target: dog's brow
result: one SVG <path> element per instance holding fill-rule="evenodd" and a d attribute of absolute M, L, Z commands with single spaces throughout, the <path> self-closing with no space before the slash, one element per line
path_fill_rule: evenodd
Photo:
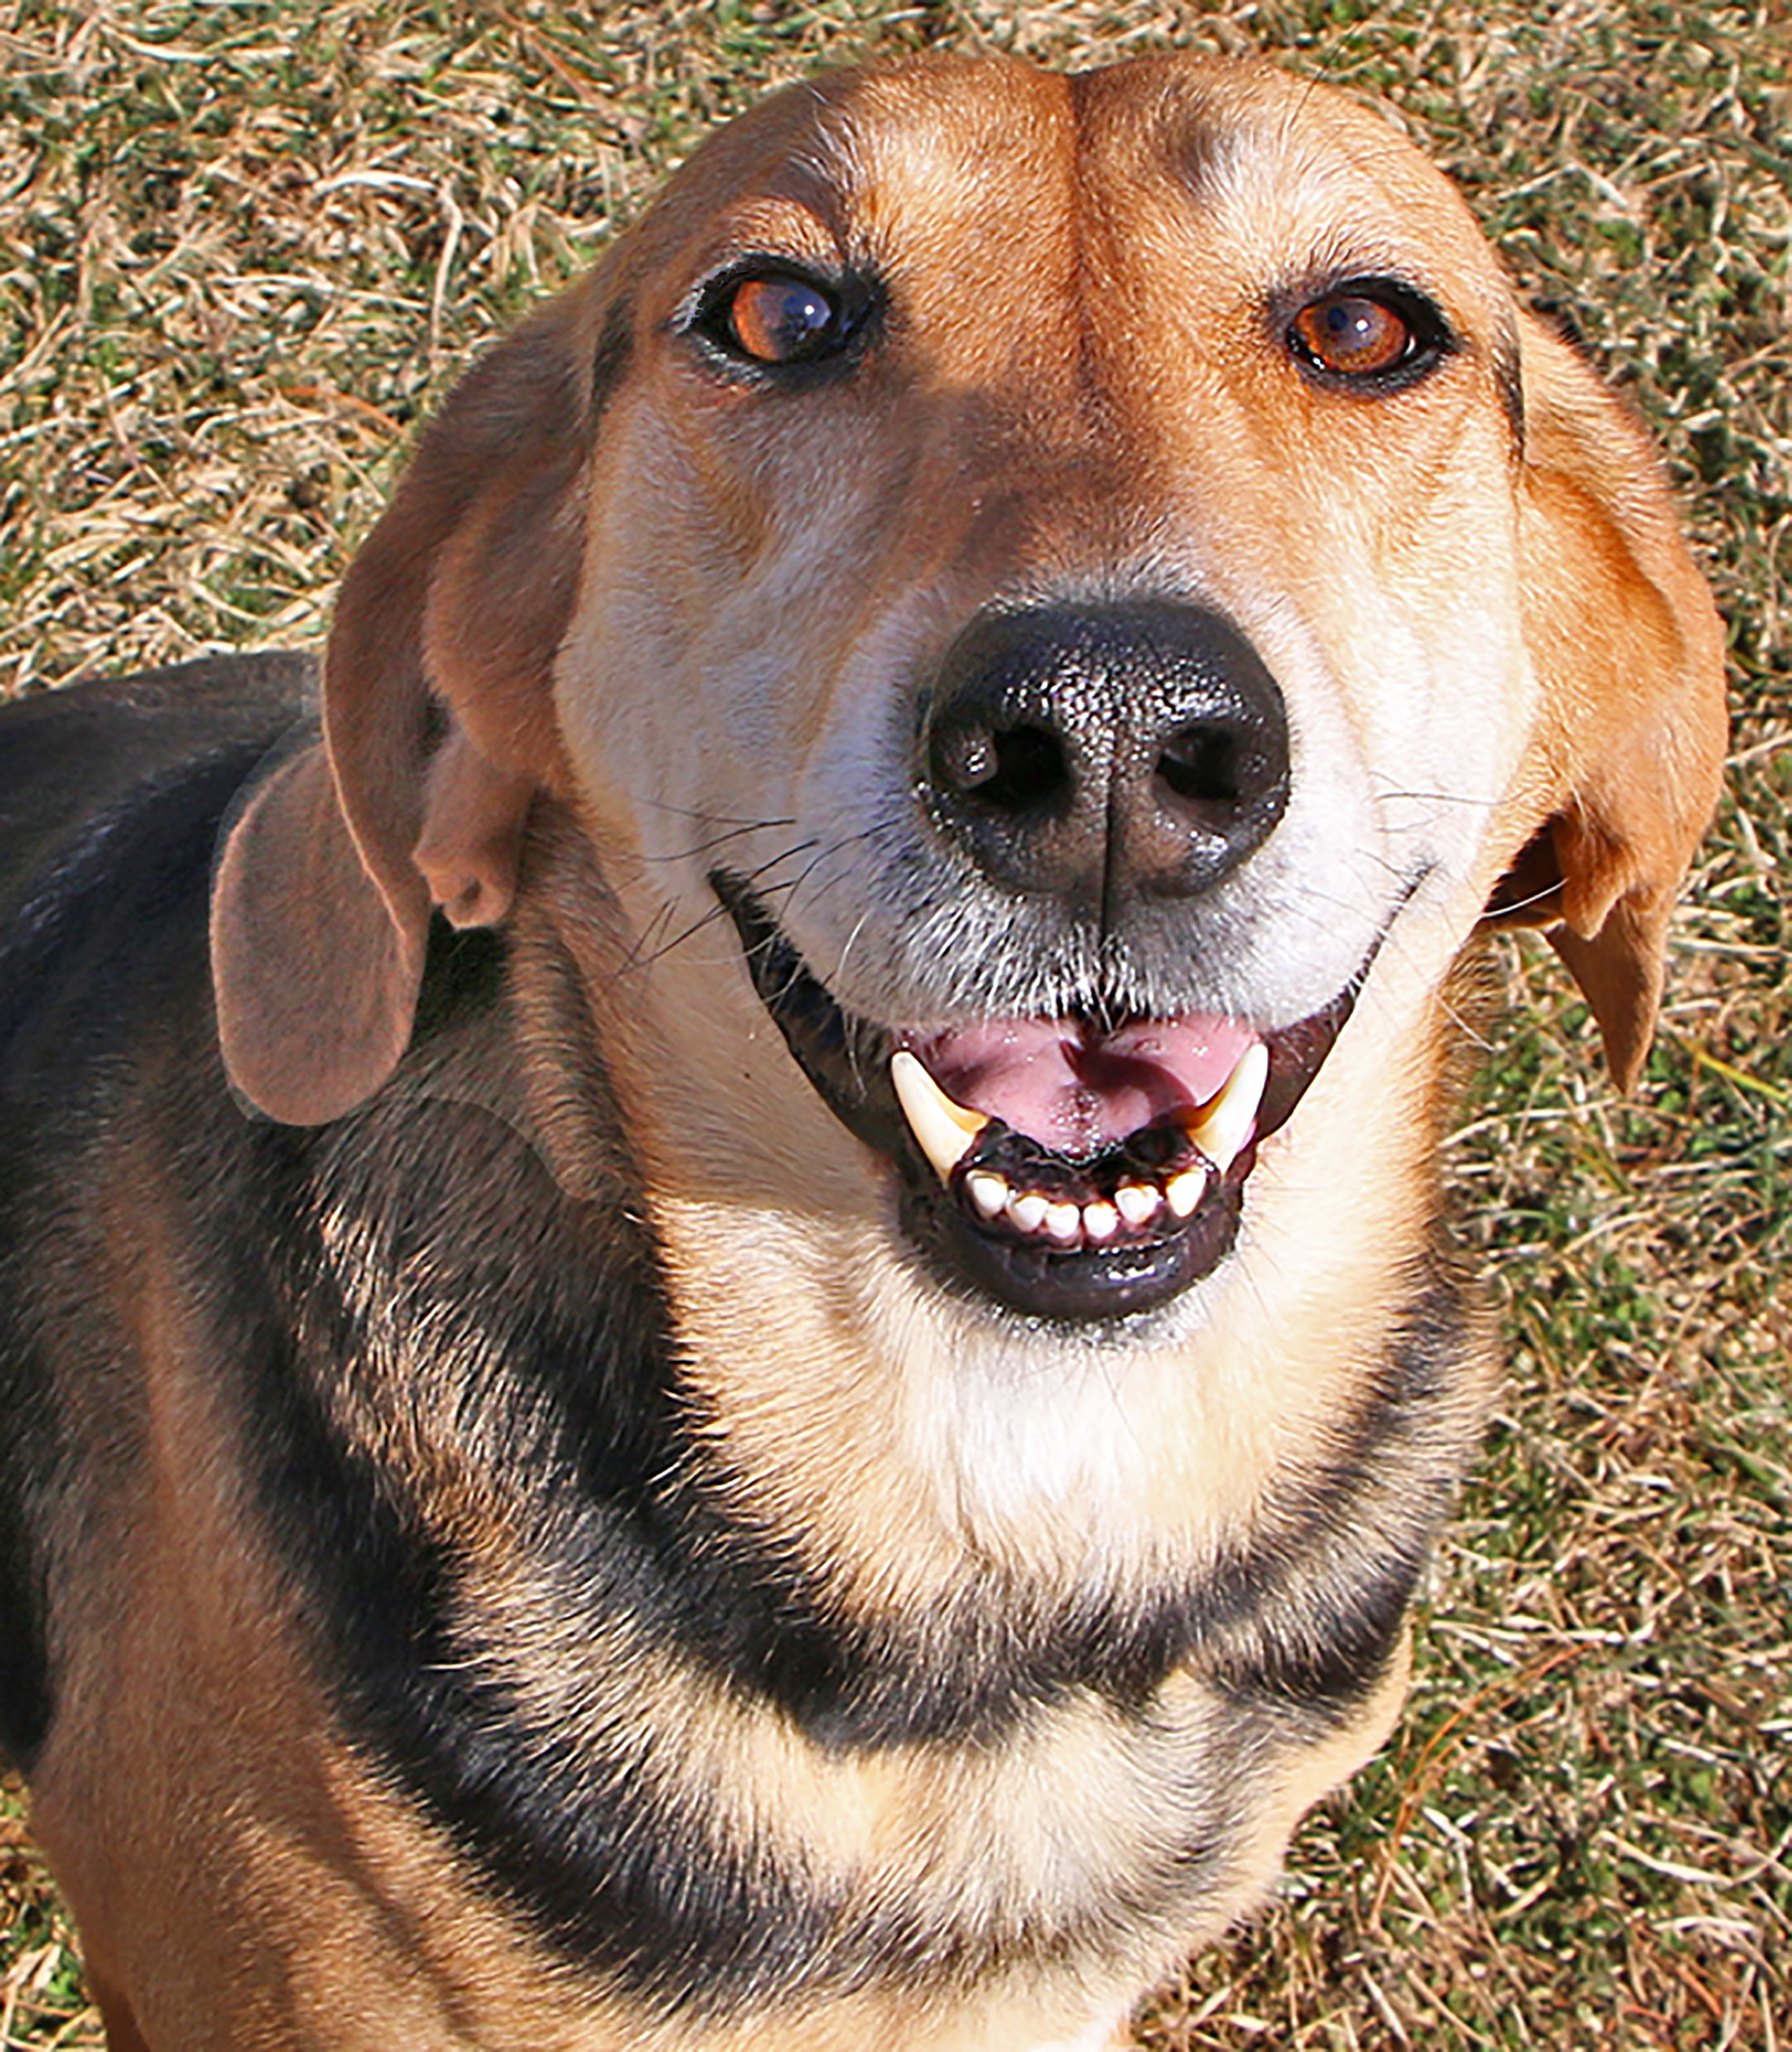
<path fill-rule="evenodd" d="M 1515 463 L 1523 460 L 1525 444 L 1525 413 L 1521 360 L 1515 322 L 1510 308 L 1502 306 L 1496 316 L 1492 356 L 1493 378 L 1510 431 L 1510 452 Z"/>
<path fill-rule="evenodd" d="M 587 409 L 587 435 L 595 439 L 601 418 L 625 379 L 633 354 L 633 304 L 627 293 L 619 292 L 607 307 L 592 351 L 590 365 L 590 394 Z"/>

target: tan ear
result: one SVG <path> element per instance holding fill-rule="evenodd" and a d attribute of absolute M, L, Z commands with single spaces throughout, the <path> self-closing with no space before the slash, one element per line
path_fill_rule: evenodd
<path fill-rule="evenodd" d="M 210 937 L 219 1034 L 227 1072 L 237 1089 L 258 1109 L 285 1123 L 311 1125 L 340 1116 L 378 1088 L 404 1052 L 422 973 L 428 908 L 395 913 L 369 879 L 344 822 L 323 747 L 316 744 L 281 765 L 263 781 L 224 836 L 214 872 Z"/>
<path fill-rule="evenodd" d="M 625 330 L 595 274 L 481 359 L 425 432 L 408 473 L 346 575 L 325 658 L 322 741 L 267 778 L 228 831 L 214 874 L 211 937 L 220 1038 L 230 1079 L 258 1109 L 288 1124 L 318 1124 L 350 1110 L 386 1081 L 407 1044 L 434 908 L 459 925 L 494 924 L 510 907 L 532 797 L 564 781 L 551 693 L 552 670 L 577 592 L 596 389 L 620 373 Z"/>
<path fill-rule="evenodd" d="M 1543 925 L 1588 999 L 1620 1086 L 1635 1084 L 1652 1037 L 1663 982 L 1666 932 L 1674 899 L 1717 798 L 1726 743 L 1723 634 L 1707 587 L 1688 552 L 1650 447 L 1630 416 L 1564 342 L 1527 317 L 1522 332 L 1524 445 L 1518 494 L 1525 631 L 1542 696 L 1539 776 L 1550 809 L 1489 906 L 1498 922 Z"/>

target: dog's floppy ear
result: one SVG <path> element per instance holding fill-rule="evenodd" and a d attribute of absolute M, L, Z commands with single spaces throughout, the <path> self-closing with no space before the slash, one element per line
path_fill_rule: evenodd
<path fill-rule="evenodd" d="M 1650 1044 L 1662 988 L 1666 931 L 1674 898 L 1717 800 L 1725 745 L 1723 637 L 1708 589 L 1682 538 L 1673 507 L 1640 431 L 1568 345 L 1529 319 L 1523 330 L 1523 446 L 1518 499 L 1525 633 L 1542 695 L 1539 775 L 1549 813 L 1505 877 L 1489 909 L 1497 923 L 1543 925 L 1590 1003 L 1620 1086 L 1633 1086 Z"/>
<path fill-rule="evenodd" d="M 384 1082 L 407 1045 L 433 908 L 461 926 L 495 923 L 511 903 L 527 808 L 536 791 L 565 783 L 551 695 L 552 670 L 575 600 L 582 554 L 595 387 L 621 368 L 620 317 L 605 318 L 602 279 L 591 278 L 551 306 L 473 368 L 426 432 L 397 494 L 349 569 L 324 663 L 323 739 L 266 775 L 228 831 L 214 870 L 210 937 L 220 1040 L 230 1080 L 256 1108 L 287 1124 L 317 1125 L 349 1111 Z"/>

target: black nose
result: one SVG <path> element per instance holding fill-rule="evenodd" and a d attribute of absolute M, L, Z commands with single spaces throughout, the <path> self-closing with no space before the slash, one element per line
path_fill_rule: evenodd
<path fill-rule="evenodd" d="M 1048 607 L 980 616 L 951 645 L 942 664 L 921 740 L 923 798 L 937 826 L 996 882 L 1019 894 L 1059 895 L 1078 915 L 1110 922 L 1130 898 L 1195 894 L 1210 889 L 1265 840 L 1286 807 L 1289 773 L 1286 710 L 1276 682 L 1242 636 L 1217 615 L 1173 602 Z"/>

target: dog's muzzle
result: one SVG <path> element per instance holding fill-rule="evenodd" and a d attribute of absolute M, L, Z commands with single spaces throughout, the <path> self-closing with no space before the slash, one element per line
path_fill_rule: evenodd
<path fill-rule="evenodd" d="M 757 990 L 809 1079 L 843 1123 L 900 1170 L 905 1229 L 950 1279 L 1025 1314 L 1066 1321 L 1113 1318 L 1155 1308 L 1210 1271 L 1231 1247 L 1258 1144 L 1290 1115 L 1348 1016 L 1351 990 L 1296 1027 L 1265 1033 L 1247 1021 L 1200 1012 L 1139 1019 L 1094 1002 L 1077 1018 L 994 1017 L 937 1028 L 879 1024 L 844 1012 L 740 879 L 718 870 L 711 881 L 735 922 Z M 1280 691 L 1255 653 L 1227 624 L 1194 608 L 1154 603 L 1038 609 L 979 617 L 948 650 L 918 728 L 914 789 L 932 836 L 967 871 L 967 884 L 1019 901 L 1049 896 L 1076 922 L 1109 934 L 1147 900 L 1162 914 L 1213 890 L 1269 837 L 1285 809 L 1289 786 L 1289 731 Z"/>

